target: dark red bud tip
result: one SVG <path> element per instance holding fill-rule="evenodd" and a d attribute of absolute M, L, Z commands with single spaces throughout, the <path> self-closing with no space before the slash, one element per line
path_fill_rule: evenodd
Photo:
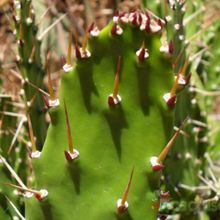
<path fill-rule="evenodd" d="M 170 16 L 165 16 L 163 19 L 164 23 L 164 27 L 165 26 L 170 22 L 171 18 Z"/>
<path fill-rule="evenodd" d="M 41 201 L 43 199 L 40 193 L 35 193 L 34 195 L 37 200 Z"/>
<path fill-rule="evenodd" d="M 115 22 L 112 27 L 111 32 L 111 33 L 113 36 L 120 35 L 123 33 L 123 29 L 118 25 L 119 24 Z"/>
<path fill-rule="evenodd" d="M 82 58 L 81 55 L 80 50 L 77 44 L 75 47 L 75 52 L 77 59 L 81 59 Z"/>
<path fill-rule="evenodd" d="M 146 32 L 150 32 L 150 22 L 147 21 L 146 23 L 145 30 Z"/>
<path fill-rule="evenodd" d="M 148 13 L 146 13 L 147 21 L 146 20 L 145 30 L 146 32 L 150 32 L 150 27 L 151 19 Z"/>
<path fill-rule="evenodd" d="M 32 158 L 32 151 L 28 151 L 28 155 L 31 160 Z"/>
<path fill-rule="evenodd" d="M 113 35 L 117 35 L 117 24 L 115 22 L 111 30 L 111 34 Z"/>
<path fill-rule="evenodd" d="M 66 60 L 64 56 L 62 55 L 60 59 L 61 64 L 62 68 L 66 63 Z"/>
<path fill-rule="evenodd" d="M 170 198 L 170 194 L 168 190 L 167 192 L 161 192 L 160 194 L 160 198 L 165 199 L 166 199 Z"/>
<path fill-rule="evenodd" d="M 118 207 L 117 210 L 119 213 L 122 213 L 126 211 L 127 209 L 125 205 L 122 205 Z"/>
<path fill-rule="evenodd" d="M 173 46 L 173 42 L 174 41 L 170 40 L 168 48 L 169 48 L 169 53 L 172 54 L 173 54 L 174 49 Z"/>
<path fill-rule="evenodd" d="M 47 97 L 45 96 L 41 96 L 43 97 L 43 101 L 44 101 L 46 107 L 49 108 L 50 108 L 49 101 Z"/>
<path fill-rule="evenodd" d="M 177 98 L 176 96 L 173 96 L 166 102 L 169 107 L 172 108 L 174 107 L 176 102 Z"/>
<path fill-rule="evenodd" d="M 115 106 L 114 100 L 115 99 L 111 96 L 108 97 L 108 102 L 109 106 Z"/>
<path fill-rule="evenodd" d="M 90 33 L 94 28 L 95 23 L 93 21 L 92 23 L 89 27 L 87 31 Z"/>
<path fill-rule="evenodd" d="M 119 11 L 117 10 L 115 11 L 113 16 L 115 17 L 119 17 Z"/>
<path fill-rule="evenodd" d="M 118 94 L 116 98 L 113 97 L 113 95 L 109 95 L 108 98 L 108 102 L 109 106 L 113 107 L 119 104 L 120 104 L 121 100 L 121 98 Z"/>
<path fill-rule="evenodd" d="M 24 40 L 20 39 L 19 40 L 19 44 L 20 46 L 24 46 Z"/>
<path fill-rule="evenodd" d="M 69 152 L 65 150 L 64 152 L 66 160 L 71 161 L 73 160 Z"/>
<path fill-rule="evenodd" d="M 159 220 L 166 220 L 168 216 L 169 215 L 167 215 L 163 214 L 165 215 L 160 215 L 158 219 Z"/>
<path fill-rule="evenodd" d="M 139 24 L 141 24 L 143 20 L 141 14 L 139 14 L 139 19 L 138 20 Z"/>
<path fill-rule="evenodd" d="M 120 18 L 126 15 L 126 12 L 122 12 L 119 16 L 119 18 Z"/>
<path fill-rule="evenodd" d="M 158 25 L 162 27 L 163 27 L 163 24 L 160 18 L 159 20 L 158 18 L 157 23 Z"/>
<path fill-rule="evenodd" d="M 138 57 L 139 58 L 139 62 L 140 60 L 141 62 L 145 60 L 145 48 L 142 47 L 140 53 Z"/>
<path fill-rule="evenodd" d="M 166 17 L 164 17 L 165 26 L 166 25 L 167 25 L 168 22 Z"/>
<path fill-rule="evenodd" d="M 131 23 L 132 25 L 136 26 L 138 23 L 137 13 L 136 12 L 133 16 Z"/>
<path fill-rule="evenodd" d="M 152 166 L 153 171 L 159 171 L 163 169 L 164 169 L 165 166 L 163 164 L 160 164 Z"/>
<path fill-rule="evenodd" d="M 191 73 L 189 73 L 185 78 L 186 85 L 188 85 L 191 78 Z"/>
<path fill-rule="evenodd" d="M 145 13 L 145 14 L 148 20 L 152 19 L 151 18 L 148 12 Z"/>

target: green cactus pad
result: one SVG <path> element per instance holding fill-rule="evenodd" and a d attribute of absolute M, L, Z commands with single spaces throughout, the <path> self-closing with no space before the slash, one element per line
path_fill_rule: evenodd
<path fill-rule="evenodd" d="M 91 58 L 78 59 L 72 72 L 63 74 L 61 83 L 60 106 L 51 110 L 51 117 L 56 119 L 49 129 L 46 141 L 40 159 L 33 159 L 35 174 L 35 183 L 31 186 L 37 189 L 48 189 L 49 195 L 41 201 L 37 201 L 34 197 L 26 201 L 26 207 L 27 219 L 51 219 L 55 220 L 92 219 L 155 219 L 158 211 L 152 208 L 155 192 L 159 187 L 160 172 L 153 171 L 149 161 L 151 156 L 157 156 L 166 144 L 171 135 L 173 119 L 173 113 L 167 106 L 163 99 L 163 95 L 171 90 L 173 79 L 170 61 L 160 53 L 160 34 L 141 32 L 139 26 L 133 26 L 129 24 L 120 24 L 123 30 L 123 35 L 112 36 L 111 31 L 114 24 L 110 23 L 107 27 L 102 30 L 97 38 L 91 37 L 88 48 L 91 53 Z M 79 157 L 73 161 L 66 161 L 63 150 L 68 150 L 68 145 L 63 101 L 65 100 L 69 116 L 73 142 L 75 147 L 80 153 Z M 121 103 L 113 107 L 108 105 L 108 96 L 112 93 L 117 65 L 117 59 L 121 55 L 122 63 L 120 74 L 119 93 L 122 99 Z M 130 192 L 128 198 L 129 208 L 124 214 L 117 213 L 116 203 L 121 197 L 127 184 L 131 170 L 134 165 L 135 170 Z M 135 52 L 141 47 L 143 40 L 149 52 L 149 58 L 140 62 Z"/>

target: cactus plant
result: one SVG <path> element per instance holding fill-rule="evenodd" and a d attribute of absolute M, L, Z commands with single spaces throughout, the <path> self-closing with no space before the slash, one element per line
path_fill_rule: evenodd
<path fill-rule="evenodd" d="M 5 114 L 1 114 L 0 129 L 0 154 L 8 158 L 16 173 L 23 179 L 25 179 L 27 175 L 26 165 L 27 165 L 25 160 L 26 150 L 21 143 L 17 143 L 14 137 L 15 128 L 17 124 L 23 122 L 23 118 L 16 119 L 17 114 L 13 112 L 14 108 L 9 104 L 12 103 L 12 97 L 6 95 L 1 98 L 1 113 Z M 1 192 L 0 200 L 1 208 L 1 217 L 5 219 L 12 219 L 15 213 L 14 209 L 11 204 L 19 208 L 20 210 L 24 208 L 23 198 L 18 196 L 10 189 L 4 184 L 9 182 L 16 183 L 13 177 L 9 175 L 7 168 L 1 165 L 0 169 L 1 175 L 1 188 L 0 186 Z M 8 150 L 13 147 L 17 149 L 11 152 L 9 157 Z"/>
<path fill-rule="evenodd" d="M 37 88 L 45 89 L 43 81 L 45 75 L 45 71 L 42 64 L 40 47 L 41 43 L 41 39 L 38 39 L 37 35 L 38 31 L 37 30 L 38 28 L 35 22 L 35 17 L 33 7 L 31 1 L 15 1 L 12 5 L 14 20 L 15 32 L 18 46 L 18 50 L 17 63 L 21 74 L 22 82 L 24 84 L 23 88 L 25 92 L 24 100 L 28 103 L 35 99 L 35 100 L 30 108 L 27 104 L 27 110 L 29 113 L 31 118 L 32 124 L 34 128 L 36 137 L 36 141 L 39 148 L 42 148 L 45 139 L 47 128 L 47 123 L 45 119 L 45 112 L 43 111 L 44 103 L 42 98 L 42 94 L 38 92 Z M 37 129 L 40 127 L 42 129 Z"/>
<path fill-rule="evenodd" d="M 52 121 L 45 144 L 40 158 L 33 161 L 35 176 L 34 188 L 45 189 L 49 192 L 47 197 L 39 203 L 34 198 L 27 201 L 26 205 L 27 219 L 42 219 L 46 218 L 63 219 L 86 218 L 87 214 L 84 209 L 89 211 L 91 219 L 139 219 L 147 216 L 151 219 L 156 217 L 157 211 L 152 209 L 152 201 L 155 197 L 155 190 L 159 190 L 160 172 L 152 171 L 150 158 L 159 154 L 171 136 L 172 120 L 172 111 L 163 99 L 163 95 L 171 89 L 173 81 L 171 62 L 160 53 L 160 33 L 151 33 L 161 29 L 152 13 L 146 15 L 138 11 L 129 14 L 115 15 L 112 22 L 100 32 L 98 36 L 94 36 L 95 27 L 90 28 L 87 33 L 90 37 L 88 45 L 84 44 L 81 48 L 76 47 L 77 62 L 73 70 L 66 73 L 62 76 L 60 103 L 60 107 L 49 109 Z M 130 170 L 135 167 L 129 195 L 129 208 L 127 212 L 117 213 L 117 200 L 121 198 L 129 177 Z M 151 20 L 151 31 L 140 31 L 140 18 Z M 68 144 L 79 151 L 80 156 L 72 161 L 69 161 L 74 154 L 73 149 L 68 151 Z M 72 136 L 68 136 L 76 146 L 68 142 L 66 127 L 68 123 L 71 128 Z M 58 180 L 52 170 L 62 173 L 62 177 Z M 67 204 L 63 208 L 58 205 L 65 198 Z M 38 211 L 33 217 L 33 212 L 37 207 Z M 132 20 L 128 23 L 124 23 L 127 18 Z M 52 211 L 47 213 L 48 208 Z M 160 69 L 166 70 L 162 73 Z"/>
<path fill-rule="evenodd" d="M 187 13 L 184 0 L 166 1 L 162 4 L 144 1 L 142 5 L 151 7 L 160 14 L 161 19 L 148 9 L 140 10 L 135 9 L 128 12 L 115 12 L 113 20 L 100 32 L 94 23 L 86 30 L 81 48 L 78 41 L 75 45 L 75 61 L 72 60 L 72 34 L 70 33 L 67 58 L 63 60 L 63 70 L 59 98 L 55 95 L 47 60 L 44 70 L 40 55 L 42 39 L 39 35 L 35 22 L 33 7 L 30 0 L 14 1 L 13 10 L 19 55 L 17 61 L 25 93 L 23 98 L 26 116 L 21 123 L 26 125 L 21 134 L 26 138 L 29 132 L 31 151 L 26 152 L 24 141 L 14 140 L 12 136 L 1 135 L 1 177 L 4 184 L 0 187 L 5 195 L 0 200 L 0 205 L 9 211 L 1 213 L 5 220 L 13 217 L 15 212 L 20 218 L 31 219 L 66 219 L 160 219 L 173 218 L 177 214 L 180 219 L 215 219 L 219 212 L 207 212 L 209 216 L 203 213 L 208 210 L 202 204 L 208 201 L 198 191 L 210 177 L 210 160 L 216 160 L 212 153 L 218 152 L 218 146 L 211 149 L 208 134 L 212 141 L 217 142 L 218 136 L 210 136 L 210 119 L 203 111 L 210 110 L 210 98 L 198 96 L 199 91 L 209 90 L 218 76 L 213 74 L 204 80 L 204 72 L 207 71 L 203 59 L 214 64 L 218 62 L 200 52 L 201 45 L 190 44 L 189 40 L 201 25 L 186 25 L 196 16 L 203 16 L 203 1 L 197 1 L 197 6 L 188 4 Z M 8 157 L 6 148 L 13 142 L 18 146 L 19 151 L 13 151 Z M 46 136 L 47 126 L 45 118 L 44 103 L 47 107 L 51 122 Z M 16 130 L 10 129 L 11 121 L 7 118 L 2 128 L 14 134 Z M 201 37 L 208 45 L 214 40 L 206 32 Z M 43 77 L 48 76 L 48 93 L 44 90 Z M 12 188 L 29 198 L 19 198 L 13 194 Z M 198 205 L 198 208 L 181 207 L 186 203 Z M 18 121 L 12 121 L 13 126 L 21 126 Z M 186 12 L 189 20 L 183 20 Z M 216 39 L 216 50 L 218 55 L 218 43 Z M 28 168 L 24 168 L 24 163 L 28 163 Z M 210 188 L 205 196 L 209 196 Z M 212 31 L 217 34 L 217 28 Z M 22 157 L 22 163 L 18 162 Z"/>
<path fill-rule="evenodd" d="M 212 110 L 210 107 L 210 97 L 205 97 L 208 93 L 208 96 L 217 95 L 218 92 L 206 92 L 210 89 L 211 79 L 214 75 L 211 73 L 210 69 L 206 72 L 209 79 L 204 80 L 203 75 L 206 70 L 206 66 L 204 69 L 203 61 L 205 52 L 211 43 L 210 38 L 216 37 L 217 35 L 215 28 L 216 24 L 212 24 L 206 33 L 200 36 L 197 34 L 204 32 L 205 28 L 201 29 L 203 24 L 198 22 L 198 26 L 193 25 L 191 29 L 189 27 L 186 38 L 193 38 L 197 35 L 203 40 L 203 44 L 196 47 L 194 41 L 193 45 L 188 46 L 190 51 L 196 53 L 190 58 L 193 60 L 191 68 L 192 76 L 191 85 L 182 93 L 181 93 L 177 102 L 175 120 L 181 120 L 187 113 L 190 118 L 190 124 L 187 128 L 185 137 L 181 137 L 175 144 L 180 148 L 174 147 L 174 150 L 170 156 L 170 160 L 167 160 L 167 186 L 174 200 L 172 203 L 177 206 L 173 209 L 173 214 L 177 213 L 181 216 L 180 219 L 186 219 L 184 218 L 194 219 L 209 218 L 203 213 L 208 210 L 215 217 L 217 212 L 213 209 L 210 210 L 210 205 L 212 201 L 209 202 L 206 196 L 213 190 L 208 186 L 207 192 L 204 188 L 206 184 L 202 173 L 206 173 L 207 165 L 207 151 L 211 148 L 210 135 L 212 132 L 213 127 L 210 126 L 209 113 L 210 115 Z M 184 165 L 184 169 L 176 173 L 173 164 L 176 160 L 177 166 L 175 167 L 180 167 Z M 198 14 L 198 6 L 194 14 Z M 197 31 L 198 33 L 192 37 L 192 34 Z M 202 6 L 200 12 L 205 10 Z M 209 32 L 213 30 L 214 36 Z M 209 173 L 207 178 L 211 178 Z M 188 105 L 187 109 L 183 108 Z M 187 40 L 185 43 L 189 43 Z"/>

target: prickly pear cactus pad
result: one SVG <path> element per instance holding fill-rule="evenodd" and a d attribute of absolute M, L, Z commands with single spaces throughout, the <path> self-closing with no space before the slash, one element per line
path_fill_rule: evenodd
<path fill-rule="evenodd" d="M 120 219 L 156 219 L 158 210 L 154 200 L 158 199 L 155 194 L 155 190 L 160 190 L 160 180 L 161 170 L 157 170 L 150 160 L 154 156 L 158 156 L 172 136 L 173 115 L 170 100 L 166 103 L 163 97 L 165 93 L 169 93 L 173 85 L 174 77 L 171 66 L 169 51 L 167 47 L 166 54 L 161 53 L 161 35 L 166 22 L 150 12 L 134 11 L 130 13 L 116 13 L 112 22 L 99 33 L 94 24 L 87 31 L 82 48 L 76 47 L 76 55 L 77 59 L 74 63 L 73 70 L 69 56 L 65 66 L 61 84 L 60 105 L 49 110 L 52 123 L 49 129 L 45 144 L 39 158 L 32 159 L 35 176 L 34 181 L 30 183 L 30 187 L 38 190 L 43 189 L 45 194 L 37 197 L 40 201 L 33 197 L 26 200 L 26 219 L 31 220 L 47 219 L 60 220 L 87 219 L 105 220 Z M 162 164 L 156 164 L 158 169 L 162 169 Z"/>

